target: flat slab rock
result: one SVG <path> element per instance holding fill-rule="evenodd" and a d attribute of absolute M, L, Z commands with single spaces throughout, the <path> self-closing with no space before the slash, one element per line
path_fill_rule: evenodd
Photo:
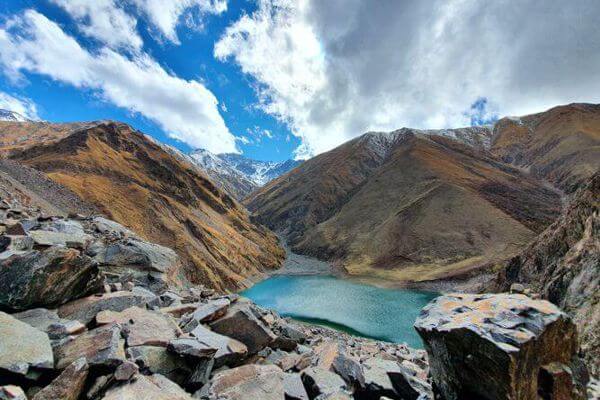
<path fill-rule="evenodd" d="M 98 325 L 113 324 L 121 324 L 129 347 L 149 345 L 166 347 L 170 340 L 175 339 L 179 334 L 179 328 L 173 319 L 169 316 L 161 313 L 140 308 L 134 306 L 119 312 L 108 310 L 102 311 L 96 315 L 96 321 Z"/>
<path fill-rule="evenodd" d="M 576 353 L 578 348 L 576 327 L 568 316 L 551 303 L 541 300 L 533 300 L 522 294 L 452 294 L 436 298 L 424 308 L 415 323 L 415 328 L 422 338 L 429 356 L 431 372 L 437 390 L 448 400 L 477 396 L 490 400 L 501 399 L 536 400 L 538 395 L 538 381 L 541 368 L 547 364 L 556 362 L 567 366 L 578 363 Z M 575 384 L 572 399 L 584 399 Z M 572 370 L 580 369 L 574 365 Z"/>
<path fill-rule="evenodd" d="M 35 370 L 50 369 L 54 367 L 54 359 L 50 342 L 47 334 L 5 313 L 0 312 L 0 376 L 3 370 L 35 380 L 38 376 Z"/>
<path fill-rule="evenodd" d="M 133 381 L 121 384 L 113 387 L 106 392 L 103 398 L 105 400 L 192 400 L 191 396 L 177 385 L 163 376 L 157 374 L 149 376 L 140 375 L 138 374 Z"/>
<path fill-rule="evenodd" d="M 56 369 L 64 369 L 81 357 L 85 358 L 90 366 L 98 366 L 115 367 L 125 361 L 124 343 L 121 339 L 120 327 L 117 325 L 110 325 L 97 328 L 89 331 L 55 347 L 54 350 L 54 356 L 56 360 Z"/>
<path fill-rule="evenodd" d="M 62 306 L 58 309 L 58 313 L 59 317 L 79 321 L 85 325 L 87 325 L 95 319 L 96 315 L 102 311 L 107 310 L 118 312 L 125 310 L 133 306 L 144 306 L 155 297 L 149 293 L 122 291 L 108 293 L 98 296 L 89 296 L 69 303 Z"/>
<path fill-rule="evenodd" d="M 234 339 L 214 332 L 210 330 L 202 325 L 198 325 L 190 334 L 198 341 L 209 347 L 217 349 L 217 351 L 214 356 L 216 368 L 223 365 L 232 363 L 234 364 L 243 359 L 248 353 L 247 347 L 242 343 Z"/>
<path fill-rule="evenodd" d="M 71 364 L 55 379 L 47 386 L 33 396 L 32 400 L 53 400 L 57 399 L 66 400 L 77 400 L 83 391 L 88 374 L 89 368 L 85 358 L 80 358 Z"/>

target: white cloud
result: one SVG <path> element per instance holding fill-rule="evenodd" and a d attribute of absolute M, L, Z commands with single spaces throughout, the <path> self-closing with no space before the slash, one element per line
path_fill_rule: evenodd
<path fill-rule="evenodd" d="M 0 91 L 0 109 L 16 112 L 26 118 L 30 119 L 35 120 L 39 119 L 37 112 L 37 108 L 34 102 L 29 99 L 21 97 L 16 97 Z"/>
<path fill-rule="evenodd" d="M 256 80 L 261 108 L 287 123 L 303 143 L 295 152 L 300 157 L 321 153 L 367 130 L 392 130 L 403 126 L 437 128 L 468 125 L 472 116 L 471 105 L 481 98 L 487 98 L 494 109 L 487 111 L 504 115 L 516 115 L 539 111 L 559 104 L 577 101 L 600 102 L 600 27 L 596 18 L 600 13 L 600 2 L 593 0 L 562 1 L 550 0 L 541 5 L 535 0 L 512 1 L 452 0 L 370 2 L 365 0 L 258 0 L 258 10 L 251 15 L 244 15 L 228 28 L 215 46 L 214 55 L 221 60 L 232 60 Z"/>
<path fill-rule="evenodd" d="M 138 8 L 162 34 L 166 38 L 170 41 L 175 43 L 179 43 L 176 28 L 182 16 L 187 13 L 186 25 L 191 28 L 196 28 L 201 27 L 202 23 L 199 18 L 195 18 L 189 12 L 195 11 L 200 14 L 220 14 L 227 10 L 227 0 L 129 0 L 135 4 Z"/>
<path fill-rule="evenodd" d="M 73 17 L 84 34 L 98 40 L 112 48 L 128 48 L 134 50 L 138 50 L 143 46 L 143 42 L 137 31 L 137 15 L 147 18 L 152 32 L 158 31 L 158 38 L 164 38 L 173 43 L 179 44 L 176 28 L 183 20 L 188 28 L 197 29 L 202 28 L 204 14 L 219 14 L 227 10 L 227 0 L 126 0 L 122 1 L 112 0 L 49 0 L 61 7 Z M 136 16 L 127 12 L 137 12 Z"/>
<path fill-rule="evenodd" d="M 57 81 L 96 91 L 106 101 L 141 114 L 154 121 L 172 137 L 176 138 L 194 147 L 202 147 L 216 153 L 236 151 L 235 137 L 230 133 L 218 111 L 218 102 L 215 96 L 198 81 L 180 79 L 166 71 L 148 55 L 140 52 L 128 58 L 106 47 L 95 53 L 91 53 L 79 45 L 76 40 L 64 33 L 58 25 L 35 11 L 29 10 L 7 22 L 5 27 L 0 29 L 0 61 L 7 76 L 13 80 L 22 79 L 24 71 L 46 75 Z"/>
<path fill-rule="evenodd" d="M 86 35 L 100 41 L 113 48 L 130 48 L 134 50 L 140 49 L 143 44 L 142 40 L 138 34 L 136 29 L 137 23 L 135 18 L 129 15 L 112 0 L 50 0 L 54 3 L 60 6 L 74 18 L 82 32 Z"/>

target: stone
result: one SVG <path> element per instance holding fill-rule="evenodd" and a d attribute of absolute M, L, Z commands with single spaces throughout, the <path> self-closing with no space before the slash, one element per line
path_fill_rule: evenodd
<path fill-rule="evenodd" d="M 563 364 L 554 362 L 541 367 L 538 382 L 538 393 L 542 399 L 561 400 L 567 400 L 572 399 L 572 393 L 578 389 L 574 387 L 574 377 L 570 368 Z"/>
<path fill-rule="evenodd" d="M 143 307 L 155 296 L 151 292 L 150 294 L 125 291 L 119 292 L 107 293 L 100 296 L 89 296 L 69 303 L 62 306 L 58 309 L 58 315 L 62 318 L 77 320 L 86 325 L 93 321 L 98 313 L 102 311 L 107 310 L 118 312 L 122 311 L 133 306 Z"/>
<path fill-rule="evenodd" d="M 333 394 L 342 391 L 346 389 L 346 384 L 342 378 L 333 372 L 317 367 L 309 367 L 301 372 L 301 378 L 305 388 L 310 398 L 313 399 L 319 396 L 324 396 Z"/>
<path fill-rule="evenodd" d="M 164 314 L 168 314 L 176 318 L 180 318 L 184 315 L 192 312 L 197 309 L 198 303 L 191 303 L 187 304 L 182 304 L 173 306 L 165 307 L 160 308 L 160 312 Z"/>
<path fill-rule="evenodd" d="M 217 349 L 199 341 L 195 338 L 189 337 L 181 337 L 170 341 L 168 345 L 168 350 L 183 357 L 195 359 L 213 358 L 217 351 Z"/>
<path fill-rule="evenodd" d="M 55 232 L 56 231 L 35 230 L 29 231 L 29 235 L 33 240 L 35 245 L 40 246 L 56 246 L 71 247 L 79 249 L 83 249 L 92 240 L 92 236 L 87 234 Z"/>
<path fill-rule="evenodd" d="M 201 304 L 194 310 L 186 324 L 182 328 L 183 332 L 189 333 L 201 323 L 210 322 L 224 316 L 230 304 L 230 300 L 222 298 L 223 299 L 209 300 L 207 303 Z"/>
<path fill-rule="evenodd" d="M 239 301 L 228 308 L 226 315 L 210 324 L 211 329 L 216 332 L 235 339 L 247 346 L 248 354 L 255 354 L 271 344 L 277 338 L 275 334 L 260 320 L 256 316 L 248 303 Z"/>
<path fill-rule="evenodd" d="M 172 318 L 159 312 L 147 310 L 134 306 L 118 312 L 107 310 L 99 312 L 96 316 L 96 321 L 98 325 L 113 324 L 120 324 L 126 337 L 128 347 L 148 345 L 161 346 L 166 347 L 170 340 L 175 339 L 179 333 L 177 325 Z"/>
<path fill-rule="evenodd" d="M 27 400 L 25 393 L 22 388 L 17 386 L 11 385 L 4 386 L 0 386 L 0 400 Z"/>
<path fill-rule="evenodd" d="M 69 219 L 56 219 L 58 220 L 50 221 L 43 227 L 49 231 L 53 231 L 67 234 L 80 235 L 84 235 L 85 233 L 84 229 L 81 223 L 77 221 Z"/>
<path fill-rule="evenodd" d="M 177 355 L 167 351 L 165 347 L 149 346 L 138 346 L 127 348 L 127 357 L 136 363 L 144 373 L 160 374 L 181 385 L 185 383 L 185 381 L 191 372 L 191 368 L 185 360 Z"/>
<path fill-rule="evenodd" d="M 191 396 L 182 389 L 178 387 L 175 383 L 171 382 L 166 378 L 155 375 L 147 377 L 139 374 L 135 380 L 126 384 L 114 386 L 107 391 L 102 399 L 107 400 L 190 400 Z"/>
<path fill-rule="evenodd" d="M 13 317 L 42 331 L 46 332 L 50 325 L 59 321 L 60 319 L 57 314 L 56 311 L 43 308 L 34 308 L 18 313 L 12 314 L 12 318 Z"/>
<path fill-rule="evenodd" d="M 216 373 L 209 383 L 198 393 L 193 396 L 196 398 L 201 398 L 229 400 L 283 400 L 285 396 L 284 384 L 285 374 L 278 367 L 271 365 L 263 365 L 250 364 L 223 371 Z"/>
<path fill-rule="evenodd" d="M 26 235 L 26 232 L 21 222 L 17 222 L 9 224 L 6 225 L 5 234 L 8 235 Z"/>
<path fill-rule="evenodd" d="M 433 395 L 431 385 L 425 380 L 426 376 L 421 379 L 417 378 L 412 372 L 412 371 L 400 365 L 400 370 L 388 371 L 388 375 L 396 392 L 399 396 L 401 398 L 405 400 L 410 400 L 433 399 Z"/>
<path fill-rule="evenodd" d="M 284 388 L 285 400 L 308 400 L 309 398 L 305 388 L 302 382 L 301 376 L 299 374 L 289 373 L 285 373 L 283 383 Z"/>
<path fill-rule="evenodd" d="M 108 387 L 112 381 L 112 375 L 102 375 L 97 377 L 94 382 L 89 389 L 86 394 L 87 399 L 96 399 L 100 397 L 100 393 L 104 392 Z"/>
<path fill-rule="evenodd" d="M 55 247 L 42 251 L 29 251 L 21 255 L 15 255 L 0 262 L 0 306 L 17 311 L 42 306 L 48 307 L 57 306 L 86 295 L 97 290 L 101 284 L 97 268 L 93 260 L 73 249 Z"/>
<path fill-rule="evenodd" d="M 486 294 L 482 295 L 460 294 L 451 294 L 436 298 L 424 308 L 415 323 L 415 327 L 422 338 L 429 356 L 430 370 L 434 384 L 434 390 L 448 400 L 476 397 L 492 400 L 499 399 L 537 400 L 543 366 L 552 363 L 559 363 L 569 366 L 576 362 L 578 345 L 576 328 L 569 316 L 547 301 L 535 300 L 519 294 Z M 582 399 L 586 397 L 580 391 L 574 390 L 571 399 Z M 575 389 L 586 384 L 576 384 Z"/>
<path fill-rule="evenodd" d="M 89 371 L 89 368 L 85 358 L 80 358 L 71 364 L 56 378 L 48 385 L 34 395 L 32 400 L 53 400 L 57 399 L 66 400 L 77 400 L 83 391 Z"/>
<path fill-rule="evenodd" d="M 524 286 L 525 285 L 523 285 L 519 283 L 513 283 L 510 287 L 510 291 L 511 293 L 520 294 L 524 294 L 526 290 Z"/>
<path fill-rule="evenodd" d="M 41 371 L 54 368 L 54 359 L 50 342 L 47 334 L 5 313 L 0 312 L 0 374 L 4 371 L 34 380 L 39 377 Z"/>
<path fill-rule="evenodd" d="M 399 365 L 396 361 L 386 360 L 379 358 L 369 358 L 363 362 L 364 388 L 362 391 L 370 397 L 377 398 L 385 396 L 395 399 L 400 398 L 390 378 L 390 374 L 396 373 L 400 373 L 401 370 Z"/>
<path fill-rule="evenodd" d="M 46 331 L 51 340 L 57 340 L 65 338 L 72 335 L 77 335 L 85 332 L 87 328 L 82 323 L 78 321 L 74 321 L 70 320 L 61 319 L 56 322 L 49 325 Z"/>
<path fill-rule="evenodd" d="M 108 246 L 105 251 L 97 256 L 98 261 L 106 265 L 126 267 L 132 267 L 139 270 L 150 271 L 165 273 L 169 271 L 177 265 L 178 261 L 178 256 L 172 249 L 156 244 L 134 239 L 130 239 L 125 242 L 116 243 Z"/>
<path fill-rule="evenodd" d="M 107 219 L 103 217 L 94 217 L 92 221 L 93 225 L 98 232 L 106 234 L 113 234 L 117 235 L 121 237 L 137 237 L 133 232 L 122 225 L 114 221 Z"/>
<path fill-rule="evenodd" d="M 91 330 L 64 343 L 57 345 L 54 349 L 54 354 L 57 369 L 63 369 L 78 359 L 84 357 L 90 366 L 98 366 L 115 367 L 125 361 L 125 357 L 123 343 L 120 339 L 120 327 L 117 325 L 110 325 L 101 327 Z"/>
<path fill-rule="evenodd" d="M 126 361 L 121 364 L 115 369 L 114 376 L 115 380 L 120 381 L 128 381 L 138 372 L 139 368 L 136 363 Z"/>
<path fill-rule="evenodd" d="M 226 364 L 229 365 L 235 365 L 242 361 L 248 354 L 248 348 L 242 343 L 229 337 L 216 333 L 201 325 L 198 325 L 191 333 L 195 338 L 196 340 L 209 347 L 217 349 L 217 351 L 214 356 L 216 368 Z"/>
<path fill-rule="evenodd" d="M 275 350 L 268 355 L 265 360 L 269 363 L 276 365 L 284 371 L 289 371 L 295 368 L 300 363 L 302 359 L 302 355 L 295 353 L 290 353 L 280 350 Z"/>

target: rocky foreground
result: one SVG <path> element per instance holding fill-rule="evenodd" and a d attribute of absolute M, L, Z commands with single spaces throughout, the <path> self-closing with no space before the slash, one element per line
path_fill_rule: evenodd
<path fill-rule="evenodd" d="M 47 215 L 37 210 L 2 200 L 0 207 L 0 311 L 0 399 L 134 399 L 138 400 L 227 399 L 231 400 L 398 399 L 584 399 L 588 373 L 578 354 L 577 330 L 571 319 L 552 304 L 515 294 L 483 295 L 452 295 L 439 297 L 424 309 L 415 326 L 426 345 L 426 352 L 405 346 L 357 338 L 323 328 L 297 324 L 234 294 L 221 294 L 203 287 L 184 287 L 168 274 L 174 264 L 181 262 L 171 249 L 145 241 L 117 223 L 104 218 L 72 215 L 68 218 Z"/>

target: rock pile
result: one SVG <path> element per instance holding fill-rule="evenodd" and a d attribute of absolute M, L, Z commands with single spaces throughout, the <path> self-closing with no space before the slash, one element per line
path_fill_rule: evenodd
<path fill-rule="evenodd" d="M 545 399 L 585 399 L 586 369 L 577 355 L 578 345 L 576 328 L 571 318 L 547 301 L 531 299 L 521 294 L 476 295 L 468 294 L 455 294 L 438 297 L 424 309 L 414 325 L 423 339 L 430 357 L 430 367 L 435 389 L 445 400 L 455 400 L 473 398 L 493 400 L 498 399 L 530 400 Z"/>

